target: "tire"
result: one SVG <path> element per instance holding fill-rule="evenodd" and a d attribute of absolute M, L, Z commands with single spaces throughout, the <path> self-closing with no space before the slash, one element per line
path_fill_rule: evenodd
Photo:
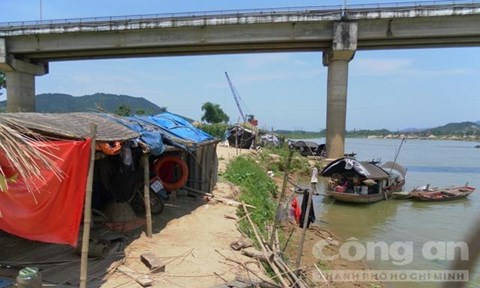
<path fill-rule="evenodd" d="M 159 195 L 152 191 L 150 191 L 150 198 L 151 214 L 156 215 L 160 214 L 163 212 L 164 208 L 164 202 Z"/>
<path fill-rule="evenodd" d="M 158 158 L 154 164 L 153 169 L 155 173 L 161 181 L 166 191 L 172 191 L 177 190 L 183 187 L 186 183 L 188 178 L 189 172 L 188 167 L 184 160 L 177 156 L 173 155 L 168 155 Z M 164 171 L 175 174 L 177 172 L 181 175 L 175 175 L 175 180 L 168 179 Z M 179 170 L 176 172 L 178 166 Z"/>
<path fill-rule="evenodd" d="M 133 208 L 136 213 L 145 213 L 145 204 L 143 188 L 143 183 L 139 182 L 136 188 L 135 192 L 132 197 L 129 201 Z M 162 213 L 164 209 L 164 201 L 158 194 L 151 190 L 150 191 L 150 206 L 152 215 L 157 215 Z"/>
<path fill-rule="evenodd" d="M 95 209 L 91 209 L 91 225 L 92 229 L 99 229 L 104 228 L 108 220 L 106 215 L 100 211 Z"/>

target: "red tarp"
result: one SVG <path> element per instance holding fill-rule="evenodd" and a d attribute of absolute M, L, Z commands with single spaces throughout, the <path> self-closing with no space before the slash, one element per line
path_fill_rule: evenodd
<path fill-rule="evenodd" d="M 33 179 L 38 191 L 34 191 L 34 196 L 27 190 L 21 176 L 15 183 L 8 182 L 8 190 L 0 193 L 0 229 L 23 238 L 45 242 L 64 244 L 77 245 L 79 228 L 82 218 L 84 198 L 90 158 L 90 139 L 86 141 L 63 141 L 41 142 L 37 144 L 59 158 L 53 160 L 63 173 L 63 179 L 59 179 L 53 172 L 46 169 L 41 170 L 45 180 Z"/>

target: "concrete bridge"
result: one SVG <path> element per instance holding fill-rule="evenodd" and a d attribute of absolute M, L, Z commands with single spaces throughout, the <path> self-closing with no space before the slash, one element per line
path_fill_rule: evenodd
<path fill-rule="evenodd" d="M 310 7 L 261 10 L 226 11 L 96 18 L 57 20 L 30 22 L 0 23 L 0 69 L 6 73 L 8 91 L 7 108 L 8 112 L 25 111 L 35 111 L 35 77 L 48 73 L 48 62 L 55 61 L 158 56 L 266 52 L 305 51 L 318 51 L 323 53 L 323 65 L 328 66 L 326 136 L 327 158 L 342 158 L 344 151 L 348 70 L 349 63 L 357 50 L 476 46 L 480 46 L 480 3 L 473 1 L 431 1 L 392 4 Z"/>

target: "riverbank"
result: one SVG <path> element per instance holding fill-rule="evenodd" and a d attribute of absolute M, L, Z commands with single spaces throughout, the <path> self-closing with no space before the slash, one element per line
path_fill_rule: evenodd
<path fill-rule="evenodd" d="M 313 223 L 306 231 L 305 239 L 300 268 L 308 284 L 314 287 L 353 287 L 384 287 L 378 282 L 330 282 L 326 283 L 315 266 L 319 267 L 325 274 L 339 270 L 347 270 L 364 271 L 370 269 L 363 261 L 348 261 L 339 257 L 328 260 L 322 259 L 321 255 L 339 255 L 339 247 L 344 241 L 331 232 Z M 295 270 L 302 229 L 292 220 L 287 219 L 280 223 L 280 248 L 286 263 Z M 286 166 L 281 162 L 287 160 L 280 150 L 280 155 L 266 151 L 247 156 L 249 161 L 257 163 L 261 167 L 265 168 L 263 172 L 258 172 L 255 168 L 256 173 L 263 173 L 267 174 L 267 170 Z M 291 175 L 294 180 L 303 181 L 309 178 L 308 174 L 314 166 L 318 168 L 321 164 L 318 161 L 294 155 L 291 166 L 295 168 Z M 248 174 L 241 168 L 226 172 L 227 178 L 232 177 L 228 174 L 235 174 L 235 178 L 239 178 L 241 183 L 247 182 L 246 186 L 241 188 L 244 193 L 249 193 L 249 185 L 243 174 Z M 268 192 L 260 192 L 264 185 L 259 178 L 255 178 L 254 194 L 261 199 L 253 199 L 257 204 L 267 197 Z M 276 171 L 271 178 L 277 187 L 277 197 L 283 182 L 283 172 Z M 268 230 L 265 226 L 265 217 L 271 213 L 269 208 L 262 206 L 263 216 L 255 223 L 264 230 Z M 293 184 L 287 184 L 285 199 L 291 199 L 295 197 Z M 230 152 L 232 148 L 223 147 L 218 148 L 219 155 Z M 290 203 L 283 205 L 285 211 L 288 216 Z M 238 164 L 235 158 L 235 166 L 245 166 L 246 162 Z M 276 202 L 278 200 L 270 198 L 268 201 Z M 256 217 L 254 210 L 252 218 Z"/>
<path fill-rule="evenodd" d="M 165 204 L 164 212 L 159 215 L 152 215 L 153 225 L 153 238 L 148 238 L 145 234 L 145 220 L 139 215 L 119 226 L 114 226 L 116 232 L 102 229 L 93 229 L 91 236 L 91 251 L 103 256 L 89 259 L 88 268 L 88 287 L 142 287 L 141 283 L 149 282 L 154 287 L 222 287 L 239 279 L 251 283 L 272 283 L 274 278 L 264 270 L 260 262 L 244 255 L 239 251 L 234 250 L 232 244 L 244 239 L 238 214 L 238 208 L 232 205 L 242 194 L 242 189 L 223 179 L 222 175 L 213 192 L 215 198 L 181 190 L 171 196 Z M 28 263 L 40 269 L 44 283 L 67 284 L 77 286 L 80 267 L 78 252 L 68 246 L 49 244 L 26 240 L 0 232 L 0 247 L 4 247 L 1 260 L 10 265 L 0 267 L 0 277 L 16 278 L 19 269 Z M 316 253 L 314 249 L 319 241 L 325 240 L 328 244 L 321 250 L 328 255 L 338 254 L 338 248 L 342 240 L 329 231 L 313 225 L 307 231 L 302 260 L 300 267 L 305 278 L 309 279 L 309 287 L 327 287 L 323 279 L 316 271 L 315 264 L 324 271 L 339 270 L 365 270 L 369 268 L 362 262 L 349 262 L 338 259 L 323 261 L 315 257 Z M 301 229 L 293 223 L 287 221 L 280 224 L 280 249 L 287 264 L 293 268 L 298 249 Z M 257 152 L 225 147 L 220 147 L 217 151 L 219 160 L 219 174 L 224 173 L 228 163 L 239 156 L 248 155 Z M 329 282 L 328 287 L 381 287 L 377 284 L 367 283 L 343 282 L 335 283 Z M 146 255 L 159 261 L 161 269 L 151 269 L 141 255 Z M 251 159 L 258 164 L 266 163 L 265 155 L 255 154 Z M 283 174 L 276 172 L 273 179 L 280 188 Z M 262 215 L 261 204 L 253 208 Z M 283 158 L 276 155 L 270 155 L 278 161 Z M 225 201 L 218 201 L 214 199 L 232 199 Z M 266 170 L 257 173 L 268 174 Z"/>

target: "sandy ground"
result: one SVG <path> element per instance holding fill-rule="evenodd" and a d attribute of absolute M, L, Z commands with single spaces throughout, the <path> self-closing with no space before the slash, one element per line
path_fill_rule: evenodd
<path fill-rule="evenodd" d="M 254 275 L 246 273 L 243 267 L 227 258 L 243 263 L 247 263 L 248 267 L 257 273 L 263 274 L 255 262 L 251 259 L 230 248 L 230 244 L 242 237 L 236 226 L 236 220 L 228 219 L 224 216 L 236 213 L 236 207 L 226 205 L 222 203 L 213 204 L 200 196 L 193 197 L 179 194 L 175 198 L 171 197 L 167 203 L 163 214 L 153 217 L 154 225 L 153 238 L 149 238 L 143 233 L 126 247 L 126 258 L 123 264 L 136 272 L 138 276 L 148 274 L 149 270 L 140 260 L 140 255 L 147 252 L 151 252 L 160 258 L 166 266 L 165 272 L 150 274 L 154 282 L 153 287 L 210 287 L 234 280 L 236 276 L 256 278 Z M 103 287 L 142 287 L 132 279 L 117 271 L 104 282 Z M 238 155 L 236 149 L 225 147 L 218 147 L 218 154 L 220 161 L 220 170 L 225 169 L 225 162 Z M 213 193 L 219 196 L 227 197 L 235 189 L 224 183 L 219 183 Z"/>
<path fill-rule="evenodd" d="M 126 256 L 121 262 L 112 264 L 109 275 L 101 280 L 101 287 L 141 287 L 133 278 L 148 275 L 153 281 L 153 287 L 213 287 L 232 281 L 237 277 L 244 279 L 257 279 L 257 275 L 267 278 L 257 262 L 230 248 L 231 243 L 243 238 L 237 228 L 237 221 L 226 217 L 236 213 L 236 207 L 210 200 L 202 196 L 181 191 L 169 199 L 162 214 L 153 216 L 153 238 L 146 237 L 144 226 L 127 234 L 128 242 L 124 252 Z M 314 264 L 326 265 L 326 269 L 353 270 L 369 269 L 361 262 L 334 261 L 327 263 L 321 263 L 314 257 L 313 248 L 320 238 L 338 244 L 326 246 L 326 251 L 335 254 L 341 240 L 331 233 L 313 225 L 307 231 L 301 266 L 306 272 L 306 276 L 311 279 L 314 272 Z M 301 230 L 298 226 L 290 222 L 284 222 L 282 226 L 284 241 L 282 246 L 288 259 L 286 260 L 293 268 L 299 245 Z M 217 151 L 219 162 L 219 172 L 223 172 L 229 160 L 241 154 L 253 153 L 253 151 L 218 146 Z M 139 256 L 146 252 L 154 253 L 165 265 L 165 272 L 151 273 Z M 213 193 L 217 196 L 228 198 L 238 194 L 238 188 L 229 183 L 218 183 Z M 382 287 L 377 283 L 331 283 L 329 287 Z M 132 277 L 128 277 L 118 270 L 114 269 L 119 263 L 133 270 Z M 10 237 L 0 237 L 0 245 L 3 238 L 7 242 L 2 244 L 11 254 L 15 254 Z M 28 244 L 16 245 L 28 249 L 37 242 L 23 240 Z M 283 175 L 277 175 L 274 179 L 280 188 Z M 322 283 L 316 283 L 311 287 L 327 287 Z M 1 254 L 6 257 L 8 253 L 4 250 Z M 69 246 L 66 253 L 71 254 Z M 99 287 L 93 284 L 88 287 Z"/>
<path fill-rule="evenodd" d="M 235 221 L 224 216 L 235 214 L 237 208 L 221 203 L 214 204 L 203 197 L 183 194 L 171 198 L 167 203 L 163 214 L 153 217 L 154 229 L 153 239 L 147 238 L 144 232 L 138 233 L 138 238 L 133 240 L 126 249 L 126 256 L 124 265 L 134 270 L 137 276 L 150 275 L 154 282 L 153 287 L 212 287 L 226 283 L 238 277 L 245 279 L 257 279 L 254 275 L 237 263 L 243 263 L 256 274 L 266 277 L 257 262 L 230 248 L 231 243 L 242 238 Z M 306 276 L 311 279 L 315 270 L 313 264 L 322 265 L 314 256 L 312 250 L 319 239 L 326 239 L 336 244 L 325 248 L 333 254 L 341 241 L 330 232 L 313 225 L 307 231 L 301 266 L 306 272 Z M 288 240 L 285 251 L 290 266 L 294 267 L 302 230 L 292 222 L 284 222 L 282 226 L 283 233 Z M 105 280 L 101 287 L 142 287 L 133 280 L 117 270 Z M 217 150 L 219 161 L 219 172 L 223 172 L 229 160 L 241 154 L 252 153 L 252 151 L 219 146 Z M 166 264 L 165 272 L 152 274 L 140 259 L 140 255 L 147 252 L 152 252 Z M 325 263 L 329 269 L 363 270 L 368 268 L 364 263 L 339 260 Z M 224 183 L 218 183 L 212 194 L 228 198 L 239 192 L 237 188 L 230 184 Z M 328 287 L 383 287 L 378 283 L 330 283 Z M 323 280 L 311 285 L 313 287 L 327 287 Z M 282 176 L 277 176 L 276 183 L 280 184 Z"/>

